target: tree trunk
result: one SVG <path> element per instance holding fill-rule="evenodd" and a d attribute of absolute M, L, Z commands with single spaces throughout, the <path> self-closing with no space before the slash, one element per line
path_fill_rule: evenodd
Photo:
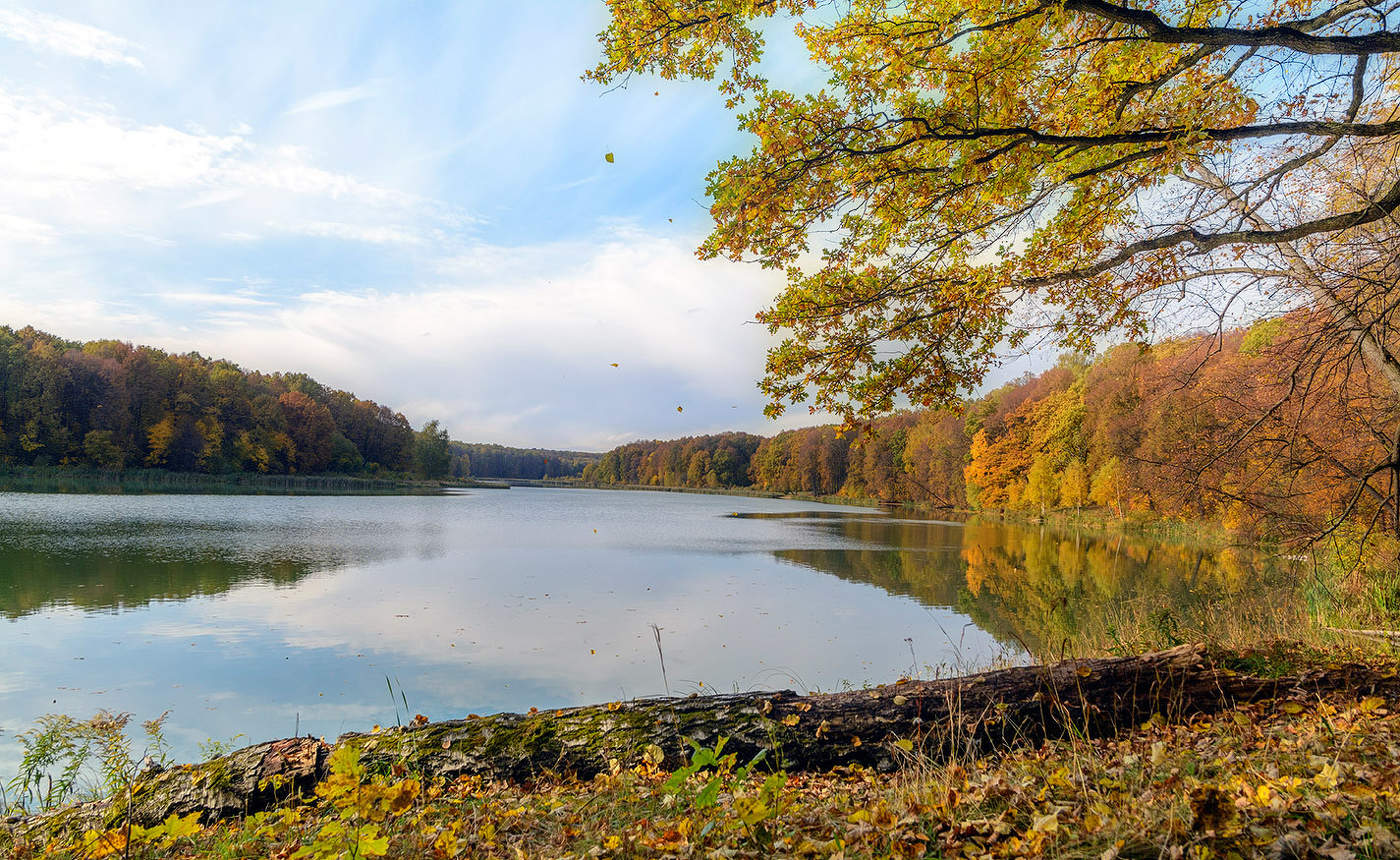
<path fill-rule="evenodd" d="M 939 761 L 955 755 L 978 754 L 1064 736 L 1102 737 L 1136 726 L 1156 715 L 1176 721 L 1221 710 L 1237 703 L 1299 691 L 1400 689 L 1397 678 L 1356 664 L 1270 679 L 1237 672 L 1199 646 L 1186 646 L 1137 657 L 1073 660 L 1052 666 L 1016 667 L 939 681 L 908 681 L 865 690 L 804 696 L 788 691 L 648 699 L 542 712 L 475 717 L 371 734 L 341 735 L 336 746 L 356 748 L 370 769 L 403 767 L 425 777 L 474 775 L 523 781 L 547 771 L 572 773 L 585 778 L 607 769 L 611 759 L 629 765 L 659 751 L 668 769 L 682 764 L 689 751 L 686 739 L 709 747 L 722 737 L 743 762 L 766 748 L 773 763 L 789 770 L 823 770 L 854 763 L 888 772 L 918 754 Z M 148 826 L 172 814 L 199 812 L 212 819 L 259 811 L 325 777 L 329 747 L 313 738 L 298 738 L 256 745 L 201 765 L 175 768 L 145 780 L 132 795 L 132 821 Z M 105 823 L 124 820 L 125 798 L 116 798 L 75 811 Z"/>

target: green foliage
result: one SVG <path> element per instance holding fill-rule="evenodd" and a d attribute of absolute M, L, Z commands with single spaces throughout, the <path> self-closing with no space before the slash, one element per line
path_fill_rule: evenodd
<path fill-rule="evenodd" d="M 83 793 L 95 796 L 115 794 L 136 780 L 140 759 L 132 754 L 131 740 L 126 733 L 131 714 L 100 711 L 88 720 L 80 721 L 63 714 L 51 714 L 40 717 L 36 728 L 16 736 L 23 749 L 20 771 L 7 786 L 15 803 L 27 809 L 51 809 Z M 165 763 L 169 747 L 163 738 L 163 726 L 167 714 L 141 724 L 147 744 L 141 757 L 148 756 L 159 765 Z M 93 770 L 98 781 L 92 787 L 80 784 Z"/>
<path fill-rule="evenodd" d="M 1283 318 L 1277 317 L 1258 321 L 1248 329 L 1239 345 L 1239 352 L 1246 355 L 1255 356 L 1259 355 L 1267 350 L 1279 336 L 1285 332 L 1286 322 Z"/>
<path fill-rule="evenodd" d="M 746 487 L 752 484 L 750 476 L 752 459 L 762 440 L 760 436 L 744 433 L 724 433 L 715 435 L 690 437 L 669 441 L 640 441 L 626 444 L 604 454 L 596 461 L 582 470 L 582 481 L 598 484 L 673 487 Z"/>
<path fill-rule="evenodd" d="M 427 422 L 415 435 L 413 446 L 413 463 L 415 474 L 424 479 L 433 479 L 445 477 L 448 473 L 451 462 L 448 433 L 435 418 Z"/>
<path fill-rule="evenodd" d="M 787 775 L 782 772 L 770 773 L 755 791 L 749 791 L 747 785 L 756 768 L 766 760 L 768 750 L 761 750 L 745 765 L 738 767 L 736 754 L 723 755 L 726 738 L 719 737 L 712 748 L 707 748 L 692 740 L 688 741 L 692 750 L 689 762 L 671 773 L 659 787 L 662 796 L 687 797 L 695 812 L 703 814 L 717 806 L 722 792 L 734 796 L 735 820 L 728 822 L 729 827 L 742 827 L 757 846 L 766 850 L 771 847 L 772 837 L 763 823 L 779 815 L 782 788 L 786 785 Z M 700 837 L 707 835 L 716 825 L 712 819 L 701 830 Z"/>

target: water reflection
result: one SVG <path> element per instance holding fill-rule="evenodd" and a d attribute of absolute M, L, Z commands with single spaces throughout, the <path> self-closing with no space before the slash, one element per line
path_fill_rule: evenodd
<path fill-rule="evenodd" d="M 900 519 L 869 510 L 703 495 L 517 489 L 440 497 L 314 498 L 0 496 L 0 654 L 0 735 L 22 730 L 47 711 L 86 716 L 101 707 L 149 717 L 171 708 L 177 755 L 192 755 L 201 741 L 244 733 L 251 742 L 300 730 L 328 736 L 394 719 L 385 678 L 407 691 L 410 707 L 436 718 L 658 694 L 783 687 L 830 689 L 884 681 L 928 666 L 961 669 L 1144 638 L 1183 634 L 1219 618 L 1256 616 L 1281 603 L 1265 569 L 1243 554 L 1214 554 L 1144 541 L 1110 541 L 1011 526 Z M 662 679 L 650 624 L 661 626 L 669 681 Z M 12 770 L 15 745 L 0 737 L 0 776 Z"/>
<path fill-rule="evenodd" d="M 779 559 L 914 598 L 924 605 L 957 608 L 1008 647 L 1021 647 L 1043 660 L 1073 653 L 1140 650 L 1222 635 L 1238 629 L 1283 629 L 1302 612 L 1291 571 L 1261 553 L 1239 548 L 1213 549 L 1122 536 L 1096 537 L 1072 529 L 1064 531 L 994 522 L 959 524 L 858 518 L 836 521 L 825 527 L 855 541 L 899 549 L 789 549 L 774 553 Z"/>
<path fill-rule="evenodd" d="M 245 585 L 290 586 L 313 574 L 412 554 L 428 558 L 443 553 L 441 524 L 427 523 L 415 534 L 380 534 L 382 523 L 310 514 L 296 499 L 262 500 L 263 516 L 248 516 L 248 507 L 226 497 L 178 497 L 163 505 L 156 497 L 132 498 L 0 494 L 0 615 L 13 619 L 63 606 L 98 612 L 132 609 L 156 602 L 219 595 Z"/>

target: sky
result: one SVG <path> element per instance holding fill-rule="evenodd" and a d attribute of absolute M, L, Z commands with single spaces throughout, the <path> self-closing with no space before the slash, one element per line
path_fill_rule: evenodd
<path fill-rule="evenodd" d="M 456 439 L 599 451 L 630 440 L 739 429 L 764 433 L 815 422 L 800 408 L 779 424 L 764 419 L 757 384 L 772 337 L 751 319 L 781 288 L 781 275 L 750 264 L 697 260 L 693 251 L 709 229 L 703 178 L 717 161 L 749 147 L 709 85 L 643 80 L 611 92 L 579 78 L 595 61 L 606 7 L 592 0 L 433 3 L 307 2 L 152 3 L 93 0 L 13 6 L 0 2 L 0 324 L 35 327 L 75 340 L 110 338 L 235 360 L 249 369 L 298 371 L 403 411 L 416 426 L 437 417 Z M 814 73 L 782 43 L 772 66 L 797 76 Z"/>

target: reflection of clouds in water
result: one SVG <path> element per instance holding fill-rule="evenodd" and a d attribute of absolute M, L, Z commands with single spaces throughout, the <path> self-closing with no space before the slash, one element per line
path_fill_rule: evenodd
<path fill-rule="evenodd" d="M 232 629 L 225 619 L 217 623 L 201 623 L 185 620 L 172 620 L 146 624 L 136 630 L 136 635 L 159 638 L 188 640 L 206 637 L 224 646 L 237 645 L 262 632 L 248 625 Z"/>
<path fill-rule="evenodd" d="M 828 688 L 842 680 L 886 677 L 907 665 L 905 636 L 916 635 L 939 654 L 938 635 L 925 610 L 909 601 L 892 601 L 880 590 L 835 579 L 812 580 L 809 573 L 777 565 L 761 555 L 716 560 L 682 554 L 650 554 L 608 559 L 607 570 L 594 569 L 577 556 L 552 565 L 547 555 L 489 553 L 480 563 L 487 568 L 521 568 L 537 571 L 524 577 L 496 577 L 403 562 L 362 568 L 303 584 L 293 594 L 274 597 L 264 589 L 243 589 L 208 607 L 228 623 L 266 622 L 288 647 L 371 654 L 378 663 L 412 663 L 449 685 L 475 675 L 536 681 L 562 690 L 609 694 L 624 679 L 634 694 L 662 692 L 651 623 L 659 623 L 670 677 L 721 689 L 812 684 Z M 750 568 L 745 577 L 731 575 L 736 562 Z"/>
<path fill-rule="evenodd" d="M 148 717 L 173 707 L 170 732 L 190 755 L 196 743 L 245 731 L 252 741 L 302 730 L 329 736 L 395 718 L 385 678 L 407 693 L 409 707 L 437 718 L 609 700 L 663 692 L 650 623 L 660 624 L 669 677 L 674 692 L 852 684 L 887 681 L 909 667 L 905 636 L 920 642 L 920 657 L 936 663 L 937 626 L 923 607 L 862 582 L 813 575 L 812 568 L 777 560 L 775 550 L 850 551 L 870 543 L 833 520 L 726 517 L 735 508 L 778 514 L 811 507 L 773 500 L 598 491 L 510 490 L 453 497 L 364 498 L 99 497 L 0 499 L 0 512 L 26 508 L 27 529 L 48 535 L 54 546 L 0 549 L 28 565 L 32 575 L 0 580 L 0 608 L 16 619 L 0 626 L 0 647 L 27 657 L 10 693 L 0 691 L 0 721 L 26 727 L 45 709 L 86 716 L 102 706 Z M 64 542 L 64 530 L 91 520 L 94 542 Z M 266 567 L 270 558 L 292 559 L 281 569 Z M 941 609 L 953 627 L 966 617 Z"/>

